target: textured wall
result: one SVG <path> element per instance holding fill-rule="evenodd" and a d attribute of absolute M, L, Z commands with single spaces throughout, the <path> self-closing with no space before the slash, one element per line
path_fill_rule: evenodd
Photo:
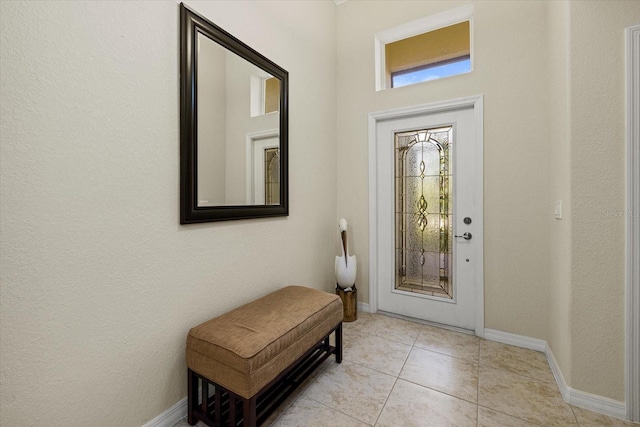
<path fill-rule="evenodd" d="M 1 365 L 0 424 L 10 426 L 105 425 L 140 426 L 186 396 L 184 345 L 188 327 L 287 284 L 302 284 L 328 290 L 333 288 L 333 259 L 336 249 L 335 18 L 334 2 L 188 2 L 191 6 L 290 72 L 290 216 L 285 218 L 179 226 L 179 182 L 179 10 L 177 1 L 105 2 L 0 1 L 1 146 L 0 267 L 1 294 Z"/>
<path fill-rule="evenodd" d="M 375 92 L 373 36 L 378 32 L 464 4 L 450 1 L 407 2 L 350 1 L 338 7 L 338 198 L 338 213 L 347 217 L 354 226 L 351 242 L 358 259 L 358 285 L 361 301 L 368 301 L 368 154 L 367 113 L 484 93 L 485 308 L 485 327 L 537 338 L 545 339 L 548 272 L 548 218 L 553 214 L 548 201 L 547 116 L 546 45 L 546 10 L 544 2 L 476 2 L 474 17 L 475 68 L 472 73 L 391 90 Z"/>
<path fill-rule="evenodd" d="M 638 22 L 640 3 L 635 1 L 507 2 L 474 2 L 474 71 L 469 74 L 398 89 L 374 92 L 373 43 L 374 33 L 463 4 L 458 2 L 397 2 L 351 1 L 338 7 L 338 159 L 338 212 L 356 224 L 353 241 L 359 261 L 360 301 L 368 301 L 367 113 L 480 93 L 484 94 L 485 327 L 547 340 L 571 388 L 618 400 L 624 401 L 624 100 L 624 28 Z M 557 221 L 553 214 L 553 201 L 563 200 L 563 220 Z M 355 26 L 351 24 L 366 13 L 368 19 Z"/>
<path fill-rule="evenodd" d="M 569 123 L 570 111 L 569 105 L 570 83 L 569 65 L 570 39 L 570 15 L 569 2 L 557 1 L 548 3 L 547 17 L 548 21 L 549 73 L 549 98 L 548 119 L 548 157 L 550 171 L 548 203 L 552 210 L 555 201 L 562 201 L 562 219 L 558 220 L 553 215 L 548 218 L 550 235 L 549 240 L 549 301 L 547 323 L 547 341 L 567 383 L 572 384 L 571 369 L 572 363 L 571 345 L 572 341 L 571 332 L 571 264 L 572 255 L 571 226 L 572 222 L 571 205 L 571 135 Z"/>
<path fill-rule="evenodd" d="M 571 22 L 570 85 L 571 179 L 572 211 L 572 311 L 571 322 L 572 344 L 572 388 L 624 401 L 624 217 L 625 204 L 624 181 L 625 161 L 624 28 L 640 22 L 640 1 L 582 1 L 570 3 Z"/>
<path fill-rule="evenodd" d="M 550 93 L 550 160 L 552 167 L 549 203 L 563 199 L 563 221 L 550 220 L 549 344 L 568 384 L 572 388 L 624 402 L 624 206 L 624 28 L 637 22 L 640 15 L 640 3 L 628 1 L 571 1 L 549 3 Z"/>
<path fill-rule="evenodd" d="M 639 2 L 475 2 L 476 70 L 471 74 L 392 91 L 374 92 L 373 36 L 376 32 L 459 5 L 464 2 L 348 2 L 336 8 L 332 2 L 188 2 L 191 6 L 290 71 L 291 213 L 289 218 L 184 226 L 178 225 L 178 6 L 176 2 L 4 2 L 0 2 L 0 197 L 0 361 L 0 425 L 51 425 L 76 424 L 140 426 L 185 396 L 184 336 L 191 325 L 286 284 L 299 283 L 329 290 L 333 282 L 333 255 L 337 250 L 336 213 L 349 219 L 351 249 L 358 257 L 361 300 L 368 300 L 367 112 L 483 93 L 485 97 L 485 277 L 486 327 L 548 340 L 571 388 L 623 400 L 623 220 L 615 213 L 623 210 L 623 27 L 637 22 Z M 553 220 L 551 201 L 564 200 L 564 221 Z M 567 21 L 553 21 L 556 12 L 569 16 Z M 107 420 L 95 419 L 95 414 L 110 414 Z"/>

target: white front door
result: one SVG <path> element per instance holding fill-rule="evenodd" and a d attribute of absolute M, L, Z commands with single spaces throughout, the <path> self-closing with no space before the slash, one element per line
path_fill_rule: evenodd
<path fill-rule="evenodd" d="M 270 131 L 253 134 L 247 136 L 247 175 L 246 198 L 247 204 L 256 205 L 275 204 L 279 204 L 279 167 L 275 176 L 276 182 L 270 182 L 270 176 L 273 180 L 274 171 L 269 168 L 268 156 L 270 151 L 275 152 L 277 156 L 280 141 L 278 134 Z M 274 188 L 276 189 L 277 195 L 270 194 Z"/>
<path fill-rule="evenodd" d="M 377 294 L 377 309 L 388 312 L 475 331 L 483 329 L 482 286 L 483 263 L 482 240 L 482 144 L 481 97 L 474 102 L 447 108 L 423 107 L 419 112 L 381 113 L 375 116 L 374 161 L 371 173 L 374 199 L 370 207 L 374 210 L 373 221 L 371 269 Z"/>

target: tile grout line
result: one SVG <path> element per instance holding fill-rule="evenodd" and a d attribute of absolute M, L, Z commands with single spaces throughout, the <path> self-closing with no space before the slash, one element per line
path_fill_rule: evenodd
<path fill-rule="evenodd" d="M 316 375 L 305 385 L 299 389 L 294 391 L 290 397 L 292 398 L 291 402 L 283 408 L 282 412 L 274 419 L 270 426 L 276 426 L 278 421 L 282 416 L 304 393 L 321 375 L 323 375 L 326 370 L 329 369 L 329 365 L 324 366 L 324 362 L 318 367 L 322 369 L 321 370 L 313 373 Z"/>
<path fill-rule="evenodd" d="M 439 351 L 414 345 L 415 348 L 423 350 L 432 352 L 438 354 L 451 357 L 457 359 L 469 361 L 473 361 L 475 363 L 479 364 L 479 358 L 475 361 L 472 359 L 464 357 L 453 355 Z"/>
<path fill-rule="evenodd" d="M 480 366 L 505 372 L 522 378 L 528 380 L 541 381 L 546 383 L 550 382 L 539 378 L 530 376 L 504 368 L 496 367 L 482 363 L 480 358 L 482 338 L 478 337 L 476 354 L 477 360 L 476 365 L 478 369 L 478 379 L 476 395 L 477 400 L 475 403 L 439 390 L 416 383 L 409 380 L 403 380 L 421 387 L 427 388 L 436 392 L 444 394 L 457 399 L 471 403 L 476 405 L 477 418 L 476 423 L 478 426 L 480 422 L 479 417 L 480 407 L 486 408 L 496 412 L 528 422 L 528 421 L 510 414 L 505 414 L 495 409 L 484 406 L 479 404 L 480 372 Z M 392 392 L 400 377 L 401 373 L 405 366 L 409 356 L 414 348 L 462 360 L 472 361 L 471 359 L 460 357 L 426 348 L 415 345 L 422 332 L 421 331 L 415 339 L 408 356 L 407 356 L 392 388 Z M 364 335 L 369 335 L 388 340 L 392 342 L 398 342 L 396 341 L 379 335 L 375 333 L 361 333 Z M 383 406 L 383 411 L 388 401 L 390 393 Z M 577 418 L 572 410 L 577 425 L 579 425 Z M 377 416 L 379 418 L 382 412 Z M 374 368 L 366 367 L 370 369 Z"/>
<path fill-rule="evenodd" d="M 482 408 L 498 413 L 503 415 L 523 421 L 534 426 L 542 427 L 546 427 L 545 426 L 529 420 L 523 418 L 519 416 L 512 415 L 490 407 L 482 405 L 478 405 L 478 411 Z"/>
<path fill-rule="evenodd" d="M 576 422 L 576 424 L 580 427 L 580 422 L 579 422 L 577 417 L 575 413 L 573 405 L 569 405 Z"/>
<path fill-rule="evenodd" d="M 337 412 L 346 416 L 360 423 L 373 427 L 376 424 L 369 424 L 353 416 L 333 407 L 328 405 L 313 398 L 309 396 L 305 396 L 306 398 L 331 410 Z"/>
<path fill-rule="evenodd" d="M 405 378 L 401 378 L 398 375 L 398 379 L 423 388 L 428 389 L 447 396 L 478 406 L 477 400 L 479 396 L 478 395 L 478 384 L 476 387 L 476 402 L 474 402 L 469 400 L 435 388 L 421 384 Z M 479 363 L 464 358 L 460 358 L 443 353 L 433 352 L 434 353 L 473 363 L 479 369 Z M 432 351 L 423 348 L 414 346 L 411 350 L 415 348 L 426 351 Z M 408 356 L 403 365 L 403 370 L 408 360 Z M 402 371 L 401 369 L 400 373 L 401 375 Z"/>
<path fill-rule="evenodd" d="M 385 408 L 390 396 L 394 389 L 397 383 L 399 378 L 397 377 L 396 377 L 394 382 L 388 393 L 382 406 L 373 424 L 375 427 L 378 422 L 381 415 Z"/>
<path fill-rule="evenodd" d="M 402 380 L 420 387 L 431 390 L 438 393 L 476 405 L 476 411 L 477 415 L 476 420 L 476 427 L 479 421 L 478 412 L 479 411 L 477 402 L 472 402 L 463 398 L 411 381 L 400 378 L 400 376 L 413 350 L 416 349 L 427 351 L 440 355 L 474 363 L 478 369 L 479 374 L 479 363 L 480 341 L 478 338 L 476 354 L 476 362 L 467 358 L 459 357 L 425 348 L 415 345 L 422 332 L 420 330 L 414 339 L 410 349 L 397 376 L 395 376 L 395 380 L 378 416 L 375 421 L 374 426 L 376 425 L 387 403 L 390 396 L 399 380 Z M 373 332 L 354 332 L 354 333 L 362 335 L 367 335 L 402 344 L 409 345 L 409 344 L 391 339 Z M 352 362 L 369 369 L 385 374 L 387 374 L 371 367 L 360 364 L 356 362 Z"/>
<path fill-rule="evenodd" d="M 548 382 L 543 379 L 533 377 L 517 372 L 481 363 L 480 352 L 481 354 L 481 344 L 482 338 L 478 338 L 476 356 L 476 360 L 475 364 L 478 369 L 478 380 L 476 388 L 476 402 L 472 402 L 466 399 L 447 393 L 446 392 L 407 380 L 400 377 L 408 359 L 408 355 L 399 374 L 393 387 L 397 384 L 397 380 L 402 380 L 449 396 L 476 405 L 476 416 L 477 414 L 476 425 L 478 426 L 480 422 L 480 407 L 485 408 L 501 414 L 521 420 L 529 423 L 534 424 L 517 416 L 507 414 L 492 408 L 484 406 L 479 404 L 480 372 L 480 365 L 487 368 L 496 369 L 529 380 Z M 416 343 L 420 335 L 420 332 L 414 341 L 409 354 L 410 355 L 414 348 L 461 360 L 474 362 L 470 359 L 436 351 L 432 349 L 417 346 Z M 389 339 L 375 334 L 369 334 L 380 338 Z M 576 422 L 579 427 L 577 418 L 572 410 Z M 383 411 L 388 400 L 388 396 L 383 407 Z M 396 342 L 397 341 L 388 339 L 390 341 Z"/>
<path fill-rule="evenodd" d="M 374 426 L 377 424 L 380 417 L 385 408 L 390 396 L 394 389 L 404 368 L 411 353 L 413 351 L 414 345 L 411 345 L 411 347 L 409 351 L 405 357 L 405 359 L 401 368 L 396 377 L 395 375 L 395 380 L 389 392 L 375 421 L 373 425 Z M 417 341 L 417 336 L 416 339 Z"/>
<path fill-rule="evenodd" d="M 491 407 L 483 405 L 480 405 L 479 395 L 480 385 L 480 367 L 488 368 L 497 370 L 515 375 L 529 380 L 533 379 L 536 380 L 540 380 L 539 378 L 531 377 L 506 369 L 496 367 L 482 363 L 480 355 L 481 351 L 480 345 L 482 341 L 479 341 L 478 350 L 478 385 L 477 389 L 478 423 L 479 425 L 479 416 L 480 408 L 484 408 L 503 415 L 521 420 L 530 424 L 535 425 L 540 425 L 515 415 L 506 413 Z"/>
<path fill-rule="evenodd" d="M 398 343 L 410 348 L 404 357 L 404 361 L 397 374 L 384 372 L 361 363 L 345 359 L 343 360 L 349 363 L 395 379 L 388 391 L 380 410 L 372 424 L 361 420 L 342 410 L 333 407 L 328 404 L 317 400 L 309 395 L 305 395 L 308 389 L 322 377 L 326 374 L 333 364 L 322 365 L 309 382 L 302 387 L 293 395 L 291 400 L 273 420 L 271 426 L 277 427 L 278 423 L 282 421 L 283 415 L 290 412 L 294 404 L 303 396 L 324 408 L 334 411 L 347 417 L 364 425 L 375 427 L 378 423 L 382 414 L 385 410 L 391 395 L 400 380 L 459 400 L 468 402 L 476 405 L 476 427 L 481 426 L 480 415 L 481 408 L 487 417 L 491 418 L 489 411 L 501 416 L 510 417 L 516 420 L 520 420 L 532 426 L 543 426 L 535 421 L 528 420 L 520 417 L 527 412 L 518 412 L 518 415 L 509 414 L 485 405 L 479 405 L 480 385 L 480 370 L 494 369 L 529 382 L 551 383 L 556 385 L 555 389 L 557 390 L 557 384 L 539 377 L 529 376 L 536 374 L 526 370 L 528 373 L 515 372 L 507 368 L 493 366 L 485 363 L 500 362 L 499 355 L 492 352 L 491 348 L 483 346 L 484 341 L 491 342 L 478 336 L 475 362 L 472 359 L 456 356 L 416 345 L 423 332 L 422 327 L 411 344 L 393 339 L 394 336 L 404 336 L 411 338 L 412 333 L 405 335 L 406 330 L 398 325 L 398 329 L 394 329 L 396 325 L 390 323 L 386 329 L 381 327 L 386 325 L 380 325 L 367 319 L 366 327 L 362 328 L 359 327 L 351 332 L 354 336 L 371 337 L 379 338 L 389 343 Z M 407 366 L 408 360 L 415 349 L 428 352 L 458 360 L 468 361 L 474 363 L 477 369 L 476 401 L 475 403 L 468 400 L 428 386 L 423 385 L 401 377 L 402 373 Z M 577 414 L 578 409 L 572 405 L 568 404 L 574 417 L 575 425 L 579 427 L 583 425 L 578 419 Z M 375 331 L 384 330 L 391 333 L 396 332 L 397 333 L 391 337 L 379 335 Z M 526 360 L 524 354 L 522 359 L 516 354 L 511 354 L 516 361 Z M 453 345 L 458 341 L 455 340 L 449 341 L 448 339 L 442 342 Z M 529 366 L 535 371 L 539 370 L 538 367 L 534 364 Z M 343 345 L 351 342 L 343 336 Z M 481 355 L 485 354 L 484 363 L 481 361 Z M 512 347 L 512 345 L 503 344 L 507 346 Z M 294 409 L 292 413 L 298 413 Z M 485 379 L 489 378 L 487 373 Z M 455 333 L 458 331 L 451 331 Z"/>

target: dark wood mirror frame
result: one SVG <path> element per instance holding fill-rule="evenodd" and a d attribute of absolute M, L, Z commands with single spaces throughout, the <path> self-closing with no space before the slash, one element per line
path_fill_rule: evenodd
<path fill-rule="evenodd" d="M 181 170 L 180 189 L 181 193 L 180 224 L 281 216 L 288 216 L 288 72 L 210 21 L 194 12 L 181 3 L 180 8 L 181 31 L 180 70 L 181 101 L 180 165 Z M 278 205 L 198 206 L 197 139 L 197 95 L 196 63 L 197 59 L 197 35 L 199 31 L 223 47 L 265 71 L 280 81 L 279 145 L 280 155 L 280 199 Z"/>

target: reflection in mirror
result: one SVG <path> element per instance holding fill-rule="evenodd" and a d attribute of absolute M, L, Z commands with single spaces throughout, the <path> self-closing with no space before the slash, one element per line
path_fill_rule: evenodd
<path fill-rule="evenodd" d="M 181 223 L 201 222 L 288 215 L 288 72 L 212 23 L 181 5 Z"/>
<path fill-rule="evenodd" d="M 202 33 L 198 32 L 198 49 L 196 74 L 198 93 L 197 103 L 198 121 L 197 138 L 198 206 L 270 205 L 279 204 L 279 192 L 270 191 L 273 196 L 269 204 L 264 197 L 256 198 L 246 192 L 247 184 L 256 176 L 260 177 L 259 185 L 264 187 L 266 180 L 262 154 L 251 162 L 247 162 L 245 156 L 256 155 L 246 150 L 247 136 L 274 129 L 276 151 L 279 144 L 278 133 L 279 113 L 279 80 L 260 68 L 221 46 Z M 281 170 L 278 165 L 270 170 Z"/>
<path fill-rule="evenodd" d="M 246 192 L 247 196 L 247 203 L 258 205 L 275 205 L 279 204 L 279 187 L 280 161 L 277 130 L 261 132 L 250 135 L 251 153 L 246 156 L 251 158 L 251 163 L 247 168 L 251 173 L 250 181 L 252 186 L 247 186 Z M 273 189 L 278 184 L 278 190 Z"/>
<path fill-rule="evenodd" d="M 279 175 L 280 171 L 279 162 L 279 148 L 270 148 L 265 150 L 265 204 L 270 205 L 274 205 L 279 203 Z"/>

